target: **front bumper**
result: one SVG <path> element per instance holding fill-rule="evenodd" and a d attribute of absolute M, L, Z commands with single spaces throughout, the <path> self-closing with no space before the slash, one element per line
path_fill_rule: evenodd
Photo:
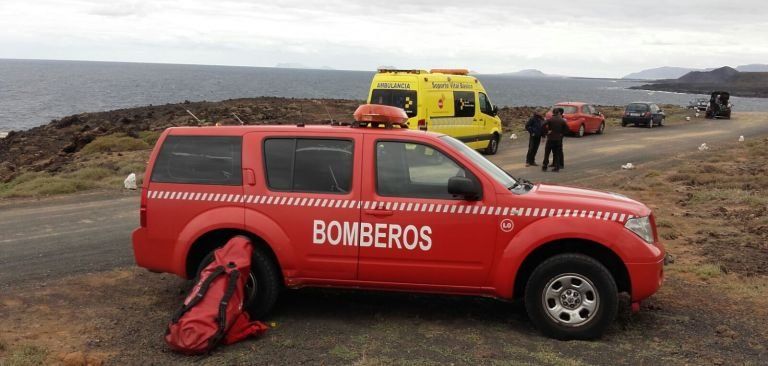
<path fill-rule="evenodd" d="M 649 297 L 658 291 L 664 281 L 664 266 L 667 262 L 667 258 L 665 254 L 662 258 L 655 262 L 647 263 L 631 263 L 625 264 L 629 273 L 631 285 L 631 301 L 637 302 Z"/>

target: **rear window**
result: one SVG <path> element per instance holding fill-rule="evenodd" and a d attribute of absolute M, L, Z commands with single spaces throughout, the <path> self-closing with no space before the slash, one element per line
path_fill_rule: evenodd
<path fill-rule="evenodd" d="M 634 104 L 629 104 L 626 109 L 629 112 L 644 112 L 648 111 L 648 105 L 644 104 L 632 103 Z"/>
<path fill-rule="evenodd" d="M 409 118 L 417 115 L 417 92 L 413 90 L 381 89 L 375 89 L 372 91 L 370 103 L 373 104 L 388 105 L 404 109 Z"/>
<path fill-rule="evenodd" d="M 242 185 L 241 157 L 242 137 L 220 136 L 167 136 L 156 159 L 151 177 L 151 182 L 169 183 L 220 185 Z"/>
<path fill-rule="evenodd" d="M 271 189 L 281 191 L 327 193 L 347 193 L 351 189 L 353 168 L 353 142 L 348 140 L 316 139 L 272 138 L 264 141 L 264 152 L 266 172 L 268 185 Z"/>
<path fill-rule="evenodd" d="M 551 113 L 552 112 L 554 108 L 561 108 L 564 110 L 564 114 L 573 114 L 577 113 L 577 107 L 573 106 L 565 105 L 556 105 L 552 108 L 551 108 L 549 112 Z"/>

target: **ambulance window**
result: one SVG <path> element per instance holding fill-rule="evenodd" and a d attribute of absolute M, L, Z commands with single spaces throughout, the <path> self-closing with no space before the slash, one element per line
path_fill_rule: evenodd
<path fill-rule="evenodd" d="M 417 115 L 417 95 L 416 91 L 412 90 L 384 89 L 375 89 L 372 91 L 370 103 L 375 104 L 394 106 L 405 110 L 408 117 L 413 117 Z"/>
<path fill-rule="evenodd" d="M 491 104 L 486 94 L 481 92 L 482 93 L 478 93 L 479 95 L 479 102 L 481 110 L 481 112 L 488 115 L 492 115 L 493 113 L 493 109 Z"/>
<path fill-rule="evenodd" d="M 412 197 L 442 199 L 459 199 L 448 192 L 448 179 L 455 176 L 468 176 L 474 179 L 474 177 L 448 157 L 437 150 L 425 145 L 411 143 L 379 141 L 376 146 L 377 194 L 385 196 Z"/>
<path fill-rule="evenodd" d="M 474 117 L 475 113 L 475 93 L 471 91 L 468 92 L 464 91 L 454 91 L 454 117 Z"/>
<path fill-rule="evenodd" d="M 351 188 L 352 182 L 353 148 L 353 142 L 348 140 L 318 139 L 267 139 L 264 144 L 264 153 L 268 186 L 272 189 L 284 191 L 299 192 L 334 193 L 347 193 Z"/>
<path fill-rule="evenodd" d="M 168 136 L 164 141 L 155 163 L 151 177 L 151 182 L 193 184 L 222 185 L 242 185 L 241 152 L 242 141 L 241 137 L 229 136 Z"/>

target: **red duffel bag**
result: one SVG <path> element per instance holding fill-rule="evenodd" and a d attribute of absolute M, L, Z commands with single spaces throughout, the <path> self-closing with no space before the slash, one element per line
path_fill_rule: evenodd
<path fill-rule="evenodd" d="M 266 325 L 258 321 L 251 321 L 243 308 L 245 283 L 249 276 L 253 250 L 250 240 L 242 236 L 237 236 L 228 241 L 224 246 L 215 251 L 213 261 L 201 271 L 194 286 L 181 307 L 174 315 L 165 335 L 165 341 L 173 350 L 188 354 L 198 354 L 210 351 L 220 343 L 229 344 L 237 342 L 251 336 L 262 334 L 268 329 Z"/>

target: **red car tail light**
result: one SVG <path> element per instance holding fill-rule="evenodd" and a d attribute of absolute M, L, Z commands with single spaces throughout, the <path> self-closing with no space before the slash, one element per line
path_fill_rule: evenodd
<path fill-rule="evenodd" d="M 148 191 L 146 188 L 142 187 L 141 199 L 140 204 L 140 226 L 142 227 L 146 227 L 147 225 L 147 199 Z"/>

